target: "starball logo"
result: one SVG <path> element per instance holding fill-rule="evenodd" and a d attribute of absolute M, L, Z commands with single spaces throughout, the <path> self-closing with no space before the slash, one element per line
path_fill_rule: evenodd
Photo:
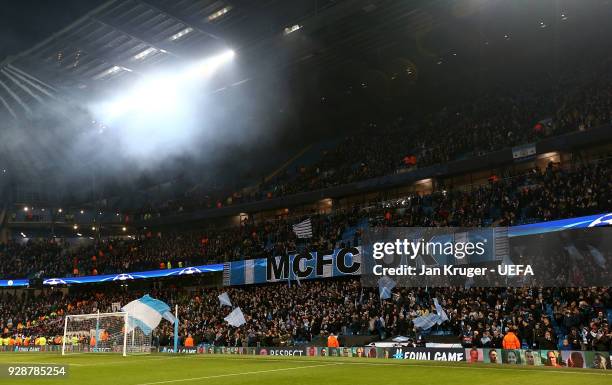
<path fill-rule="evenodd" d="M 612 213 L 609 213 L 600 217 L 599 217 L 590 223 L 589 223 L 588 227 L 610 226 L 612 226 Z"/>

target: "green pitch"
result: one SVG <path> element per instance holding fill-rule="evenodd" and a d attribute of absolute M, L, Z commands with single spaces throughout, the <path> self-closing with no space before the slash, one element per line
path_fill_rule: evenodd
<path fill-rule="evenodd" d="M 316 358 L 209 355 L 177 356 L 167 355 L 133 356 L 102 355 L 86 354 L 63 357 L 57 354 L 0 353 L 0 365 L 12 364 L 23 365 L 30 363 L 69 364 L 69 377 L 62 379 L 24 379 L 0 378 L 0 384 L 35 384 L 52 385 L 56 384 L 111 385 L 184 385 L 205 384 L 210 385 L 253 384 L 278 385 L 323 384 L 346 385 L 369 384 L 385 385 L 478 384 L 488 385 L 501 384 L 551 384 L 558 385 L 587 383 L 591 385 L 612 384 L 612 373 L 592 370 L 514 367 L 483 365 L 470 365 L 463 363 L 412 362 L 391 360 L 356 358 Z"/>

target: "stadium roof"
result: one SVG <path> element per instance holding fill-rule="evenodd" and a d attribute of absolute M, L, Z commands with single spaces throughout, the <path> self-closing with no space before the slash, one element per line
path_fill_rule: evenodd
<path fill-rule="evenodd" d="M 472 0 L 460 1 L 428 0 L 109 0 L 33 47 L 0 62 L 0 133 L 21 133 L 21 138 L 10 143 L 0 140 L 0 164 L 24 179 L 53 178 L 51 171 L 63 172 L 84 164 L 84 160 L 63 153 L 84 124 L 65 124 L 65 118 L 82 123 L 91 122 L 86 104 L 130 85 L 147 72 L 171 69 L 229 48 L 234 49 L 240 71 L 224 73 L 211 81 L 210 88 L 230 97 L 223 100 L 215 98 L 215 103 L 226 105 L 235 94 L 230 90 L 249 90 L 238 95 L 272 111 L 258 115 L 266 117 L 283 112 L 282 100 L 264 97 L 277 94 L 299 106 L 286 115 L 299 115 L 293 136 L 322 134 L 310 128 L 334 126 L 303 121 L 328 114 L 345 123 L 350 118 L 366 120 L 365 114 L 392 115 L 388 106 L 395 102 L 404 110 L 434 106 L 439 100 L 464 97 L 457 91 L 470 90 L 477 94 L 481 85 L 511 85 L 521 71 L 538 69 L 539 75 L 529 79 L 551 79 L 550 73 L 572 67 L 563 60 L 588 61 L 594 46 L 607 44 L 605 39 L 596 38 L 612 28 L 607 21 L 612 14 L 610 5 L 602 0 L 587 7 L 579 0 L 553 0 L 518 6 L 513 2 Z M 272 83 L 286 85 L 289 91 L 277 92 Z M 228 116 L 247 120 L 249 113 Z M 53 120 L 42 114 L 49 112 L 59 115 Z"/>
<path fill-rule="evenodd" d="M 257 77 L 299 64 L 307 63 L 309 68 L 328 69 L 346 62 L 348 53 L 378 52 L 394 45 L 396 41 L 388 33 L 399 28 L 403 34 L 414 35 L 422 29 L 431 29 L 433 20 L 428 12 L 417 10 L 423 1 L 339 0 L 256 1 L 242 0 L 110 0 L 33 47 L 0 63 L 0 113 L 7 113 L 14 119 L 30 115 L 35 106 L 60 97 L 66 97 L 78 100 L 132 80 L 149 70 L 212 54 L 224 47 L 230 47 L 239 52 L 240 57 L 258 71 L 251 76 Z M 385 24 L 362 22 L 365 15 L 374 16 Z M 288 36 L 299 30 L 302 38 Z M 247 79 L 232 79 L 233 83 L 244 83 Z M 265 71 L 257 64 L 264 64 Z M 290 44 L 282 44 L 290 39 Z"/>
<path fill-rule="evenodd" d="M 253 49 L 258 41 L 274 35 L 282 34 L 282 30 L 274 29 L 262 24 L 258 16 L 271 8 L 281 12 L 287 9 L 287 2 L 269 1 L 264 6 L 241 0 L 218 1 L 210 0 L 127 0 L 123 1 L 111 0 L 89 12 L 78 20 L 26 51 L 2 61 L 0 72 L 0 108 L 15 119 L 32 114 L 32 104 L 43 103 L 60 95 L 76 97 L 116 85 L 118 81 L 129 80 L 151 69 L 213 53 L 223 47 Z M 313 2 L 290 2 L 294 12 L 309 12 Z M 337 2 L 323 0 L 317 10 Z"/>
<path fill-rule="evenodd" d="M 220 1 L 154 1 L 148 2 L 132 0 L 121 1 L 110 0 L 30 49 L 4 61 L 0 73 L 0 101 L 5 109 L 15 118 L 21 114 L 29 114 L 31 110 L 30 103 L 43 103 L 45 98 L 52 98 L 59 93 L 67 92 L 71 95 L 78 94 L 77 90 L 91 92 L 102 85 L 107 87 L 121 79 L 133 76 L 154 66 L 188 58 L 196 52 L 211 51 L 224 42 L 219 36 L 220 27 L 233 16 L 228 12 L 232 7 Z"/>
<path fill-rule="evenodd" d="M 580 2 L 570 0 L 541 2 L 528 9 L 495 2 L 474 0 L 458 2 L 442 0 L 427 1 L 373 0 L 266 0 L 110 0 L 35 46 L 0 63 L 0 114 L 7 113 L 13 118 L 28 115 L 34 106 L 58 95 L 80 100 L 133 80 L 147 71 L 214 54 L 222 48 L 234 48 L 240 60 L 253 70 L 244 78 L 224 79 L 219 88 L 244 83 L 253 78 L 261 78 L 288 68 L 294 74 L 328 73 L 341 67 L 343 72 L 359 72 L 358 78 L 369 70 L 383 71 L 391 80 L 399 67 L 409 67 L 409 75 L 423 77 L 425 71 L 440 71 L 439 65 L 452 63 L 454 75 L 459 73 L 459 66 L 472 72 L 485 68 L 502 53 L 514 51 L 511 57 L 523 54 L 540 39 L 546 43 L 562 42 L 560 24 L 576 22 L 582 16 L 593 16 L 593 9 L 582 7 Z M 604 2 L 596 6 L 597 15 L 610 14 Z M 484 56 L 486 50 L 492 52 L 491 59 Z M 306 76 L 305 82 L 312 83 L 312 77 Z M 554 34 L 537 32 L 555 30 Z M 475 59 L 481 68 L 475 66 Z"/>
<path fill-rule="evenodd" d="M 65 124 L 62 120 L 86 122 L 87 110 L 86 103 L 114 90 L 123 89 L 149 71 L 158 71 L 212 55 L 223 49 L 232 48 L 246 69 L 232 78 L 213 79 L 220 84 L 212 88 L 218 91 L 253 83 L 252 79 L 264 79 L 281 74 L 281 82 L 292 83 L 290 78 L 300 74 L 310 75 L 346 62 L 351 52 L 359 56 L 362 50 L 377 50 L 384 46 L 388 28 L 393 28 L 421 2 L 396 1 L 388 3 L 378 0 L 301 0 L 290 1 L 275 0 L 261 1 L 237 0 L 109 0 L 29 49 L 0 62 L 0 127 L 24 134 L 23 146 L 1 142 L 0 163 L 14 171 L 17 167 L 24 178 L 33 177 L 38 173 L 49 176 L 49 170 L 60 165 L 61 154 L 48 148 L 49 143 L 69 143 L 74 137 L 76 124 Z M 363 17 L 374 15 L 390 24 L 383 30 L 376 24 L 364 22 Z M 56 135 L 45 139 L 35 133 L 41 126 L 48 129 L 45 135 Z M 67 164 L 82 164 L 73 159 Z M 50 119 L 50 114 L 57 115 L 54 121 Z M 53 127 L 52 121 L 59 124 L 59 128 Z"/>

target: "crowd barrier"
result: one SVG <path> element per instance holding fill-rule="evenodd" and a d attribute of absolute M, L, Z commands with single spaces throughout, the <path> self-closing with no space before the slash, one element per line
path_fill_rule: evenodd
<path fill-rule="evenodd" d="M 343 347 L 337 348 L 319 347 L 218 347 L 205 345 L 194 348 L 180 348 L 178 354 L 213 354 L 250 355 L 312 357 L 355 357 L 423 361 L 436 361 L 482 363 L 505 365 L 515 365 L 584 368 L 612 370 L 611 352 L 556 350 L 514 350 L 470 348 L 417 348 L 395 347 Z M 172 348 L 162 348 L 158 352 L 173 354 Z"/>
<path fill-rule="evenodd" d="M 36 353 L 37 352 L 61 352 L 61 345 L 57 345 L 29 346 L 10 346 L 2 345 L 0 348 L 0 352 L 30 353 L 32 352 Z"/>
<path fill-rule="evenodd" d="M 179 347 L 177 354 L 218 354 L 241 355 L 280 356 L 307 357 L 346 357 L 391 359 L 400 360 L 461 362 L 476 363 L 483 363 L 503 365 L 514 365 L 583 368 L 612 370 L 611 352 L 560 350 L 515 350 L 471 348 L 418 348 L 396 347 L 341 347 L 337 348 L 308 346 L 304 347 L 223 347 L 203 345 L 196 347 Z M 12 353 L 61 352 L 61 345 L 47 345 L 45 346 L 0 346 L 0 352 Z M 163 354 L 175 354 L 173 347 L 160 347 L 155 350 Z"/>

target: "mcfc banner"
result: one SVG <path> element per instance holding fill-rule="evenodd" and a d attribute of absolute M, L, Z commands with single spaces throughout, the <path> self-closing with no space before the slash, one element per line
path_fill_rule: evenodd
<path fill-rule="evenodd" d="M 337 249 L 330 254 L 313 252 L 293 254 L 273 257 L 231 262 L 225 265 L 224 280 L 224 285 L 239 285 L 278 282 L 283 282 L 297 281 L 305 279 L 328 278 L 361 274 L 361 247 L 356 247 Z"/>

